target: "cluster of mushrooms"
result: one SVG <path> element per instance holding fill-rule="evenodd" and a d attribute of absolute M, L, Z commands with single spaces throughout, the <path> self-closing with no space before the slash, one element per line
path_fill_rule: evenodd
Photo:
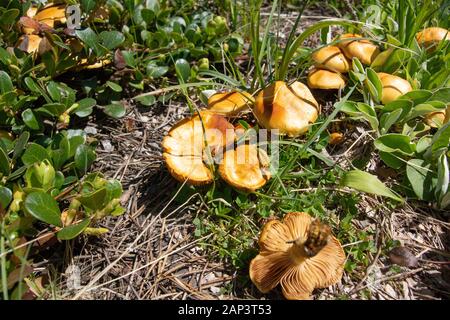
<path fill-rule="evenodd" d="M 56 33 L 56 28 L 63 28 L 66 39 L 63 43 L 71 49 L 71 57 L 76 61 L 75 71 L 87 69 L 95 69 L 100 68 L 111 62 L 110 60 L 104 60 L 94 63 L 89 63 L 88 59 L 82 53 L 84 47 L 82 42 L 75 36 L 75 30 L 67 28 L 67 4 L 60 1 L 51 1 L 43 7 L 38 7 L 33 5 L 29 8 L 24 16 L 19 19 L 19 26 L 22 32 L 17 42 L 16 47 L 21 50 L 36 55 L 41 56 L 52 49 L 55 45 L 49 34 Z M 108 19 L 109 13 L 105 6 L 100 6 L 88 17 L 89 21 L 96 21 Z"/>
<path fill-rule="evenodd" d="M 245 112 L 252 111 L 260 125 L 266 129 L 278 129 L 280 134 L 291 136 L 297 136 L 306 132 L 310 124 L 317 119 L 319 112 L 319 105 L 306 85 L 296 81 L 290 85 L 280 80 L 260 92 L 256 98 L 245 92 L 236 91 L 214 94 L 208 98 L 208 108 L 191 117 L 184 119 L 172 127 L 168 134 L 163 140 L 163 156 L 169 171 L 176 180 L 193 185 L 206 185 L 214 182 L 215 162 L 219 163 L 217 171 L 222 179 L 230 185 L 241 191 L 252 192 L 264 186 L 271 177 L 269 155 L 254 143 L 236 143 L 242 139 L 244 129 L 239 124 L 235 126 L 230 122 L 231 117 L 235 119 Z"/>

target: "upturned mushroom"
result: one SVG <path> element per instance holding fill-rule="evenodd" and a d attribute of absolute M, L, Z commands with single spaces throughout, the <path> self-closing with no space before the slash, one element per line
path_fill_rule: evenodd
<path fill-rule="evenodd" d="M 428 50 L 433 51 L 440 42 L 444 40 L 450 40 L 450 34 L 449 30 L 443 28 L 437 27 L 431 27 L 423 30 L 417 33 L 416 36 L 417 41 L 420 45 Z"/>
<path fill-rule="evenodd" d="M 232 92 L 216 93 L 209 97 L 208 102 L 208 110 L 220 114 L 227 116 L 232 116 L 237 114 L 247 109 L 250 110 L 254 102 L 254 98 L 250 94 L 246 92 L 230 91 Z"/>
<path fill-rule="evenodd" d="M 267 129 L 278 129 L 280 134 L 284 134 L 293 137 L 306 133 L 310 124 L 316 121 L 319 113 L 319 105 L 306 85 L 299 82 L 295 82 L 290 85 L 282 81 L 277 81 L 266 88 L 259 93 L 256 99 L 253 112 L 260 125 Z"/>
<path fill-rule="evenodd" d="M 338 46 L 327 46 L 316 51 L 312 54 L 312 58 L 315 63 L 315 66 L 319 68 L 326 69 L 336 72 L 341 73 L 347 73 L 349 70 L 349 63 L 347 59 Z"/>
<path fill-rule="evenodd" d="M 332 235 L 329 227 L 312 218 L 308 213 L 294 212 L 286 215 L 282 221 L 272 220 L 265 225 L 261 233 L 259 240 L 260 253 L 251 261 L 249 273 L 251 280 L 262 293 L 267 293 L 280 284 L 284 296 L 291 300 L 299 300 L 310 299 L 313 290 L 317 288 L 325 288 L 336 283 L 341 279 L 346 258 L 342 247 L 338 240 Z"/>
<path fill-rule="evenodd" d="M 379 48 L 373 43 L 367 39 L 363 39 L 361 35 L 348 33 L 349 34 L 344 34 L 339 37 L 339 40 L 344 40 L 339 42 L 338 46 L 343 52 L 347 58 L 351 59 L 354 57 L 358 58 L 363 64 L 370 65 L 374 60 L 380 52 Z M 356 38 L 362 38 L 359 40 Z M 356 39 L 351 39 L 355 37 Z M 346 41 L 345 39 L 350 39 Z"/>
<path fill-rule="evenodd" d="M 309 72 L 307 80 L 308 87 L 311 88 L 317 89 L 334 90 L 341 89 L 345 87 L 346 83 L 344 79 L 340 73 L 322 69 L 314 69 Z"/>
<path fill-rule="evenodd" d="M 408 81 L 397 76 L 381 72 L 377 74 L 382 84 L 382 96 L 381 100 L 383 104 L 386 104 L 397 99 L 399 97 L 411 91 L 412 91 L 412 87 Z"/>
<path fill-rule="evenodd" d="M 214 157 L 216 153 L 221 150 L 227 145 L 234 142 L 234 127 L 223 116 L 207 111 L 203 111 L 192 117 L 185 119 L 174 125 L 167 135 L 163 140 L 163 157 L 166 163 L 168 169 L 172 176 L 179 181 L 194 185 L 203 185 L 211 183 L 213 180 L 212 166 L 210 157 Z"/>
<path fill-rule="evenodd" d="M 240 190 L 248 192 L 253 192 L 265 185 L 271 176 L 269 168 L 269 157 L 263 150 L 252 144 L 239 144 L 236 149 L 231 149 L 226 151 L 222 160 L 219 166 L 219 173 L 222 179 L 231 185 Z"/>
<path fill-rule="evenodd" d="M 447 109 L 443 111 L 440 111 L 432 112 L 426 115 L 424 120 L 427 125 L 433 128 L 440 128 L 440 127 L 448 122 L 450 118 L 450 107 L 447 107 Z"/>

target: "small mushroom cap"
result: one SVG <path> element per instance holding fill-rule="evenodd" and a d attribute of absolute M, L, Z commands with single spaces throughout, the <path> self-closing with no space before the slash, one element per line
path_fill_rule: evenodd
<path fill-rule="evenodd" d="M 242 92 L 232 91 L 233 92 L 217 93 L 211 96 L 208 100 L 208 110 L 220 114 L 227 116 L 232 116 L 237 114 L 246 109 L 250 109 L 254 102 L 254 98 L 250 94 L 246 92 Z"/>
<path fill-rule="evenodd" d="M 446 123 L 446 112 L 444 111 L 438 111 L 436 112 L 432 112 L 426 115 L 424 120 L 426 124 L 433 128 L 439 128 L 444 124 Z"/>
<path fill-rule="evenodd" d="M 347 73 L 350 67 L 347 59 L 340 49 L 336 46 L 327 46 L 316 51 L 312 54 L 312 58 L 318 67 L 341 73 Z"/>
<path fill-rule="evenodd" d="M 420 45 L 426 48 L 428 48 L 432 49 L 440 42 L 445 39 L 446 40 L 450 40 L 450 32 L 446 29 L 438 27 L 431 27 L 423 30 L 417 33 L 416 38 L 419 44 Z"/>
<path fill-rule="evenodd" d="M 330 90 L 333 89 L 341 89 L 345 87 L 346 83 L 341 74 L 332 71 L 321 69 L 313 69 L 308 75 L 307 81 L 309 88 L 322 89 Z"/>
<path fill-rule="evenodd" d="M 264 227 L 259 238 L 260 254 L 251 261 L 249 273 L 252 281 L 262 293 L 266 293 L 281 284 L 283 295 L 288 299 L 308 299 L 315 288 L 324 288 L 336 283 L 341 279 L 345 260 L 345 254 L 338 240 L 331 235 L 327 243 L 313 258 L 293 253 L 294 244 L 288 243 L 296 239 L 306 239 L 312 219 L 308 213 L 295 212 L 286 214 L 283 221 L 275 220 L 269 221 Z"/>
<path fill-rule="evenodd" d="M 412 87 L 410 83 L 406 80 L 394 75 L 389 74 L 381 72 L 377 74 L 382 84 L 383 89 L 382 90 L 382 98 L 381 100 L 383 104 L 386 104 L 397 99 L 399 97 L 411 91 L 412 91 Z"/>
<path fill-rule="evenodd" d="M 254 145 L 241 144 L 235 149 L 227 150 L 219 167 L 219 173 L 223 180 L 224 180 L 229 184 L 240 190 L 252 192 L 264 186 L 270 178 L 267 160 L 268 156 L 260 149 Z"/>
<path fill-rule="evenodd" d="M 187 181 L 187 183 L 194 185 L 203 185 L 213 182 L 213 176 L 209 168 L 204 162 L 206 156 L 204 151 L 207 146 L 210 149 L 212 156 L 220 149 L 234 141 L 234 127 L 223 116 L 206 111 L 204 111 L 197 115 L 183 120 L 176 124 L 169 132 L 162 142 L 163 150 L 163 156 L 169 171 L 175 179 L 181 182 Z"/>
<path fill-rule="evenodd" d="M 295 82 L 289 85 L 282 81 L 277 81 L 263 90 L 257 96 L 254 109 L 254 114 L 260 124 L 267 129 L 279 129 L 279 134 L 285 134 L 292 137 L 301 135 L 307 132 L 310 123 L 315 122 L 318 116 L 319 105 L 306 85 L 299 82 Z"/>
<path fill-rule="evenodd" d="M 53 5 L 45 8 L 37 12 L 34 18 L 40 22 L 45 24 L 50 27 L 54 29 L 55 25 L 62 24 L 66 23 L 66 7 L 65 3 L 60 5 Z"/>
<path fill-rule="evenodd" d="M 344 140 L 344 135 L 342 133 L 338 132 L 334 132 L 330 134 L 329 139 L 329 144 L 333 145 L 337 145 L 343 142 Z"/>
<path fill-rule="evenodd" d="M 28 53 L 33 53 L 38 52 L 40 44 L 43 39 L 43 38 L 38 35 L 30 34 L 25 34 L 20 37 L 17 43 L 16 47 L 23 51 L 24 51 Z"/>
<path fill-rule="evenodd" d="M 375 44 L 365 38 L 360 40 L 348 40 L 339 42 L 338 46 L 343 52 L 347 58 L 351 59 L 354 57 L 358 58 L 363 64 L 370 65 L 374 60 L 380 52 L 379 48 Z M 358 34 L 349 34 L 344 34 L 339 37 L 340 40 L 352 38 L 362 38 L 362 36 Z"/>

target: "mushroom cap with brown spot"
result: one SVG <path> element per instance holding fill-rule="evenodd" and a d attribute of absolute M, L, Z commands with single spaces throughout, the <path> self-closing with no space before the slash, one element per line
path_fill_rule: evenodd
<path fill-rule="evenodd" d="M 410 83 L 406 80 L 394 75 L 389 74 L 381 72 L 377 74 L 382 84 L 382 96 L 381 100 L 383 104 L 386 104 L 397 99 L 399 97 L 411 91 L 412 91 L 412 87 Z"/>
<path fill-rule="evenodd" d="M 267 129 L 278 129 L 280 134 L 285 134 L 289 136 L 298 136 L 307 132 L 310 123 L 315 122 L 318 116 L 319 105 L 306 85 L 299 82 L 295 82 L 289 85 L 282 81 L 277 81 L 263 90 L 257 96 L 254 109 L 254 114 L 261 126 Z"/>
<path fill-rule="evenodd" d="M 286 215 L 282 221 L 276 220 L 269 221 L 262 230 L 259 241 L 260 254 L 251 261 L 249 274 L 252 281 L 262 293 L 266 293 L 280 284 L 282 288 L 283 295 L 288 299 L 308 299 L 315 288 L 324 288 L 336 283 L 341 279 L 345 260 L 345 254 L 338 240 L 331 235 L 327 244 L 313 257 L 292 255 L 293 244 L 287 243 L 296 239 L 306 239 L 312 220 L 311 216 L 306 213 L 293 212 Z"/>
<path fill-rule="evenodd" d="M 419 44 L 420 45 L 426 48 L 428 48 L 432 50 L 435 48 L 438 43 L 445 39 L 446 40 L 450 40 L 450 32 L 446 29 L 438 27 L 431 27 L 425 29 L 421 31 L 416 34 L 416 38 Z"/>
<path fill-rule="evenodd" d="M 366 39 L 359 40 L 355 39 L 353 40 L 345 40 L 338 43 L 338 47 L 342 50 L 346 57 L 350 59 L 350 60 L 354 57 L 358 58 L 363 64 L 370 65 L 374 60 L 380 52 L 379 48 L 375 44 L 370 41 Z M 344 34 L 339 37 L 340 40 L 354 38 L 362 38 L 362 36 L 358 34 L 354 34 L 348 33 L 349 34 Z"/>
<path fill-rule="evenodd" d="M 226 151 L 222 160 L 219 166 L 219 173 L 224 181 L 238 189 L 243 191 L 252 192 L 264 186 L 270 178 L 267 160 L 268 156 L 260 149 L 256 145 L 241 144 L 235 149 L 231 149 Z"/>
<path fill-rule="evenodd" d="M 208 100 L 208 110 L 213 112 L 227 116 L 232 116 L 237 114 L 247 109 L 250 110 L 254 102 L 254 99 L 249 93 L 245 92 L 231 91 L 233 92 L 217 93 L 212 95 Z"/>
<path fill-rule="evenodd" d="M 341 74 L 332 71 L 321 69 L 314 69 L 309 72 L 307 80 L 308 87 L 317 89 L 334 90 L 341 89 L 345 87 L 346 83 L 344 79 Z"/>
<path fill-rule="evenodd" d="M 168 134 L 163 140 L 162 144 L 163 148 L 163 156 L 169 171 L 175 179 L 181 182 L 187 181 L 187 183 L 194 185 L 202 185 L 211 183 L 213 180 L 213 175 L 210 169 L 204 162 L 206 156 L 204 151 L 208 146 L 212 156 L 226 145 L 234 142 L 234 127 L 223 116 L 206 111 L 204 111 L 199 114 L 181 121 L 172 127 Z"/>
<path fill-rule="evenodd" d="M 350 66 L 348 60 L 342 52 L 339 47 L 335 46 L 328 46 L 320 49 L 316 51 L 312 54 L 312 58 L 314 61 L 316 66 L 322 68 L 330 70 L 335 72 L 342 73 L 348 73 Z"/>

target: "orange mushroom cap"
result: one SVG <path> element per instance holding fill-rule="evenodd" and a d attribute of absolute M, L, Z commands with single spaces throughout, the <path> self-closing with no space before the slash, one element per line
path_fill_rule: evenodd
<path fill-rule="evenodd" d="M 446 111 L 435 111 L 437 112 L 432 112 L 426 115 L 424 120 L 426 124 L 433 128 L 439 128 L 444 124 L 448 122 L 448 119 L 446 119 L 446 116 L 448 116 L 448 112 Z"/>
<path fill-rule="evenodd" d="M 316 67 L 324 68 L 335 72 L 344 73 L 348 72 L 350 67 L 348 60 L 342 52 L 339 47 L 335 46 L 328 46 L 315 51 L 312 55 L 312 59 L 314 60 Z"/>
<path fill-rule="evenodd" d="M 242 92 L 232 91 L 233 92 L 217 93 L 212 95 L 208 100 L 208 110 L 227 116 L 232 116 L 238 114 L 246 109 L 250 109 L 254 102 L 254 98 L 250 94 L 246 92 Z"/>
<path fill-rule="evenodd" d="M 332 71 L 320 69 L 312 69 L 308 75 L 307 81 L 309 88 L 322 89 L 330 90 L 333 89 L 341 89 L 345 87 L 346 83 L 343 77 L 338 73 Z"/>
<path fill-rule="evenodd" d="M 338 47 L 342 50 L 347 58 L 351 59 L 354 57 L 358 58 L 363 64 L 370 65 L 374 60 L 380 52 L 379 48 L 375 44 L 365 38 L 360 40 L 348 40 L 342 41 L 338 43 Z M 362 36 L 358 34 L 349 34 L 344 34 L 339 37 L 340 40 L 354 38 L 362 38 Z"/>
<path fill-rule="evenodd" d="M 432 27 L 424 29 L 416 34 L 416 38 L 420 46 L 430 49 L 428 50 L 434 50 L 437 44 L 442 41 L 445 40 L 450 40 L 450 34 L 449 30 L 443 28 L 437 27 Z"/>
<path fill-rule="evenodd" d="M 261 292 L 266 293 L 280 284 L 284 296 L 288 299 L 308 299 L 315 288 L 324 288 L 336 283 L 341 279 L 346 258 L 342 247 L 337 239 L 329 234 L 329 227 L 321 225 L 317 220 L 313 220 L 309 214 L 300 212 L 293 212 L 286 215 L 282 221 L 276 220 L 269 221 L 264 227 L 259 238 L 260 253 L 251 261 L 249 273 L 251 280 Z"/>
<path fill-rule="evenodd" d="M 20 37 L 17 43 L 16 47 L 23 51 L 24 51 L 28 53 L 33 53 L 38 52 L 40 44 L 43 39 L 41 36 L 32 34 L 25 34 Z"/>
<path fill-rule="evenodd" d="M 66 23 L 66 6 L 65 4 L 61 4 L 59 5 L 54 5 L 46 7 L 35 14 L 34 19 L 35 19 L 41 23 L 43 23 L 52 28 L 53 28 L 58 24 L 62 24 Z"/>
<path fill-rule="evenodd" d="M 269 162 L 267 154 L 256 146 L 247 144 L 241 144 L 235 149 L 227 150 L 225 153 L 221 163 L 219 166 L 219 173 L 223 180 L 238 189 L 249 192 L 252 192 L 264 186 L 270 178 L 270 173 L 268 168 Z"/>
<path fill-rule="evenodd" d="M 381 100 L 383 104 L 386 104 L 397 99 L 399 97 L 411 91 L 412 91 L 412 86 L 408 81 L 401 78 L 397 76 L 381 72 L 377 74 L 382 84 L 382 96 Z"/>
<path fill-rule="evenodd" d="M 212 157 L 220 149 L 234 141 L 234 127 L 222 116 L 205 110 L 198 115 L 185 119 L 174 125 L 162 142 L 163 150 L 163 156 L 166 162 L 167 168 L 174 178 L 181 182 L 187 181 L 187 183 L 194 185 L 202 185 L 211 183 L 213 180 L 213 175 L 209 167 L 205 162 L 208 162 L 206 148 L 209 148 Z"/>
<path fill-rule="evenodd" d="M 277 81 L 263 90 L 257 96 L 254 109 L 254 114 L 260 124 L 267 129 L 279 129 L 280 134 L 286 134 L 289 136 L 297 136 L 307 132 L 310 123 L 315 122 L 318 116 L 319 105 L 306 85 L 299 82 L 295 82 L 289 85 L 282 81 Z"/>

